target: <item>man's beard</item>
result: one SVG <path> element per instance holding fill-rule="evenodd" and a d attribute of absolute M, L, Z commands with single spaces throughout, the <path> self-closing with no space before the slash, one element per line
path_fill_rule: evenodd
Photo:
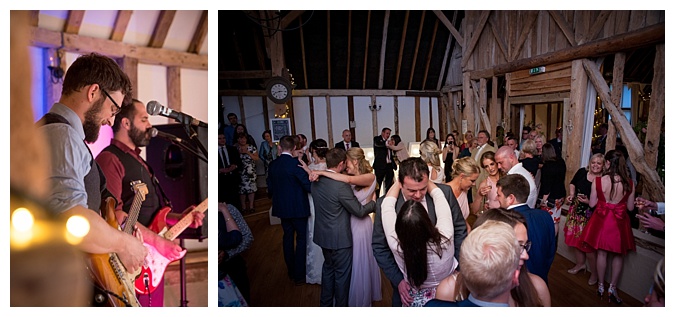
<path fill-rule="evenodd" d="M 143 147 L 147 145 L 149 143 L 150 139 L 147 133 L 147 131 L 142 131 L 139 129 L 133 124 L 132 123 L 130 129 L 129 133 L 129 137 L 133 143 L 136 147 Z"/>
<path fill-rule="evenodd" d="M 83 128 L 85 136 L 84 140 L 88 143 L 92 143 L 96 141 L 99 135 L 101 124 L 100 122 L 97 122 L 97 117 L 101 112 L 105 98 L 101 98 L 96 102 L 95 102 L 91 108 L 85 112 L 85 119 L 83 124 Z"/>

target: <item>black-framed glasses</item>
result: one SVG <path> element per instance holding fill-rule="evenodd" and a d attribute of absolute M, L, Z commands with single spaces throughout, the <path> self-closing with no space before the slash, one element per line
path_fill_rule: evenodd
<path fill-rule="evenodd" d="M 523 250 L 524 251 L 529 252 L 530 248 L 531 248 L 532 242 L 529 240 L 524 243 L 525 244 L 520 244 L 521 248 L 521 254 Z"/>
<path fill-rule="evenodd" d="M 99 86 L 99 87 L 104 94 L 111 100 L 114 106 L 114 108 L 112 108 L 112 116 L 114 116 L 120 112 L 121 110 L 121 108 L 107 92 L 106 90 Z"/>

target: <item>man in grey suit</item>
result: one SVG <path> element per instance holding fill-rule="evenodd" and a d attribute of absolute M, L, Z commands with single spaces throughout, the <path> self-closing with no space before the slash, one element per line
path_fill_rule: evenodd
<path fill-rule="evenodd" d="M 341 182 L 326 177 L 322 177 L 312 183 L 311 190 L 315 208 L 314 236 L 313 241 L 322 248 L 324 259 L 321 282 L 321 295 L 320 306 L 324 307 L 333 306 L 348 306 L 348 299 L 352 268 L 352 236 L 350 224 L 350 213 L 360 217 L 374 211 L 376 202 L 372 201 L 362 206 L 355 196 L 349 184 Z M 346 167 L 346 153 L 343 149 L 335 148 L 328 151 L 326 155 L 327 172 L 341 173 Z"/>
<path fill-rule="evenodd" d="M 392 306 L 409 305 L 413 299 L 408 291 L 412 288 L 409 283 L 403 279 L 403 274 L 398 267 L 392 252 L 387 242 L 382 225 L 381 206 L 384 196 L 377 199 L 374 223 L 372 244 L 374 256 L 378 264 L 392 284 L 393 291 L 392 296 Z M 426 163 L 420 157 L 411 157 L 400 163 L 399 170 L 399 181 L 401 185 L 401 192 L 396 203 L 396 209 L 397 213 L 404 202 L 410 199 L 420 202 L 426 207 L 431 220 L 435 226 L 437 219 L 433 200 L 427 192 L 429 171 Z M 456 199 L 450 187 L 444 184 L 436 184 L 444 193 L 451 209 L 455 236 L 447 238 L 454 238 L 454 255 L 458 256 L 461 245 L 467 234 L 466 223 Z"/>

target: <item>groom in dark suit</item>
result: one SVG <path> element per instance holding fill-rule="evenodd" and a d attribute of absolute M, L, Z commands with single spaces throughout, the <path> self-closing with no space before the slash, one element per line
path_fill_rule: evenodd
<path fill-rule="evenodd" d="M 408 306 L 412 300 L 409 291 L 411 287 L 409 283 L 403 279 L 403 274 L 397 265 L 393 254 L 387 242 L 382 225 L 381 206 L 384 197 L 380 197 L 377 201 L 374 223 L 372 244 L 374 256 L 378 264 L 392 284 L 393 291 L 392 298 L 392 306 L 400 306 L 404 303 Z M 426 208 L 432 222 L 435 226 L 437 219 L 433 200 L 427 191 L 429 170 L 426 163 L 420 157 L 411 157 L 400 163 L 398 179 L 401 185 L 401 191 L 396 203 L 396 210 L 397 214 L 403 202 L 411 199 L 422 203 Z M 456 199 L 450 187 L 444 184 L 437 184 L 444 194 L 450 206 L 454 230 L 454 256 L 457 257 L 462 243 L 467 234 L 466 223 Z"/>
<path fill-rule="evenodd" d="M 528 238 L 531 243 L 531 248 L 528 252 L 529 258 L 526 262 L 528 271 L 539 276 L 548 284 L 548 274 L 555 256 L 557 246 L 553 219 L 549 213 L 543 210 L 530 208 L 526 203 L 529 193 L 529 183 L 521 174 L 510 174 L 500 178 L 496 185 L 497 187 L 497 198 L 502 208 L 511 209 L 519 213 L 525 218 Z"/>
<path fill-rule="evenodd" d="M 322 248 L 324 259 L 321 282 L 321 295 L 320 306 L 324 307 L 333 306 L 344 307 L 348 306 L 348 301 L 353 259 L 352 248 L 353 244 L 350 223 L 350 214 L 362 217 L 374 210 L 376 202 L 372 201 L 362 206 L 355 196 L 350 185 L 326 177 L 322 177 L 312 184 L 312 197 L 314 202 L 315 210 L 314 236 L 313 241 Z M 326 155 L 327 172 L 341 173 L 346 167 L 346 152 L 341 149 L 335 148 L 328 151 Z"/>
<path fill-rule="evenodd" d="M 309 202 L 307 193 L 311 192 L 311 185 L 307 174 L 299 165 L 298 159 L 290 155 L 296 146 L 292 136 L 283 136 L 279 143 L 282 151 L 281 155 L 270 163 L 267 176 L 268 193 L 272 198 L 272 215 L 280 218 L 283 231 L 283 251 L 289 277 L 293 279 L 297 286 L 305 283 L 306 267 L 307 225 L 310 212 Z"/>

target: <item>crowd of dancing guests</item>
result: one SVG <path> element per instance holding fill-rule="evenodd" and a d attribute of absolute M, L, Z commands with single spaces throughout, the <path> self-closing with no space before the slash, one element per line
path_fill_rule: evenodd
<path fill-rule="evenodd" d="M 565 184 L 566 164 L 561 154 L 561 129 L 556 129 L 556 137 L 548 141 L 537 129 L 524 129 L 521 139 L 508 132 L 497 148 L 487 131 L 459 133 L 455 130 L 440 141 L 431 127 L 419 148 L 419 157 L 410 155 L 400 137 L 387 128 L 373 138 L 374 160 L 371 164 L 348 128 L 343 131 L 341 141 L 332 146 L 322 139 L 308 141 L 304 135 L 287 135 L 274 144 L 270 131 L 264 131 L 259 148 L 249 139 L 245 127 L 236 123 L 233 132 L 234 148 L 223 152 L 237 157 L 225 159 L 218 171 L 231 177 L 233 163 L 240 172 L 239 203 L 244 213 L 253 208 L 251 192 L 255 193 L 255 177 L 247 169 L 259 159 L 264 163 L 268 194 L 272 201 L 272 215 L 280 218 L 283 231 L 282 247 L 288 276 L 295 285 L 321 284 L 320 306 L 369 306 L 383 298 L 381 280 L 392 284 L 392 306 L 551 306 L 548 275 L 556 253 L 559 231 L 574 254 L 575 265 L 567 270 L 568 274 L 591 273 L 588 282 L 600 298 L 622 304 L 617 288 L 622 272 L 623 256 L 636 249 L 628 213 L 635 208 L 635 183 L 630 174 L 624 152 L 617 150 L 593 154 L 587 167 L 579 168 L 569 184 Z M 663 228 L 663 223 L 647 215 L 638 218 L 652 228 Z M 662 293 L 651 297 L 651 303 L 660 303 Z M 561 229 L 563 206 L 569 206 Z M 226 275 L 223 281 L 230 283 L 235 279 Z M 475 221 L 470 224 L 468 219 L 473 213 Z"/>

